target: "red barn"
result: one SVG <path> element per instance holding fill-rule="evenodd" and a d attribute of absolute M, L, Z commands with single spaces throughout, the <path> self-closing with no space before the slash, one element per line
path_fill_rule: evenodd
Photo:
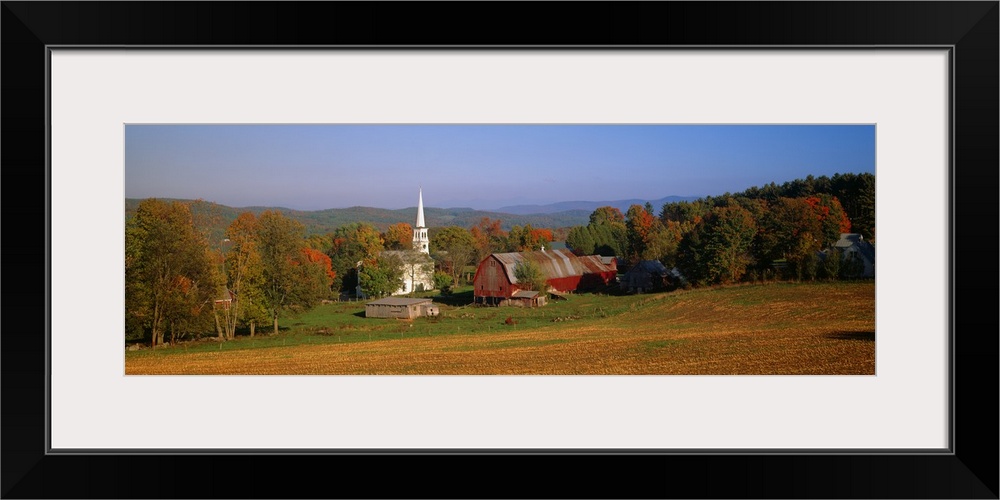
<path fill-rule="evenodd" d="M 474 280 L 474 302 L 497 305 L 507 304 L 515 293 L 519 291 L 514 270 L 518 263 L 529 260 L 537 264 L 542 270 L 547 278 L 546 282 L 550 289 L 562 292 L 590 289 L 608 285 L 617 276 L 617 267 L 613 260 L 608 264 L 604 263 L 599 255 L 581 256 L 573 255 L 570 251 L 561 249 L 513 253 L 495 253 L 488 256 L 479 264 Z"/>

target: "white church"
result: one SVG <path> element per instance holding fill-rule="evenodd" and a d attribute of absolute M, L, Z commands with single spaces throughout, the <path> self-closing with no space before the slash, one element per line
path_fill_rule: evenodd
<path fill-rule="evenodd" d="M 395 255 L 403 262 L 403 285 L 393 295 L 409 294 L 413 291 L 426 291 L 434 289 L 434 263 L 429 254 L 429 243 L 428 230 L 425 223 L 422 196 L 422 188 L 419 189 L 416 223 L 413 230 L 413 250 L 384 251 L 382 255 Z"/>

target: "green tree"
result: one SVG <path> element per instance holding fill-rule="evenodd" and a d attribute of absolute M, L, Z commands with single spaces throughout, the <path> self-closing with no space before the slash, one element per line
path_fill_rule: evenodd
<path fill-rule="evenodd" d="M 546 288 L 546 277 L 544 272 L 538 264 L 530 260 L 522 260 L 514 267 L 514 274 L 517 281 L 517 285 L 520 289 L 538 291 L 544 296 Z"/>
<path fill-rule="evenodd" d="M 402 260 L 394 255 L 383 255 L 378 257 L 372 262 L 363 263 L 359 271 L 359 285 L 366 295 L 373 297 L 383 297 L 389 295 L 402 287 L 404 278 L 403 264 Z"/>
<path fill-rule="evenodd" d="M 594 239 L 588 226 L 574 226 L 569 232 L 566 238 L 567 245 L 575 255 L 593 255 L 595 247 Z"/>
<path fill-rule="evenodd" d="M 433 276 L 434 267 L 435 265 L 433 259 L 427 254 L 415 249 L 404 251 L 400 251 L 393 256 L 401 262 L 401 275 L 404 283 L 407 281 L 413 285 L 409 292 L 411 296 L 418 291 L 424 291 L 424 277 L 429 275 Z M 389 292 L 395 292 L 398 288 Z"/>
<path fill-rule="evenodd" d="M 592 212 L 587 228 L 594 242 L 593 253 L 605 256 L 624 256 L 627 250 L 626 246 L 627 232 L 625 219 L 620 210 L 614 207 L 605 206 L 598 208 Z"/>
<path fill-rule="evenodd" d="M 439 290 L 445 295 L 450 295 L 452 290 L 453 278 L 452 276 L 446 273 L 440 272 L 434 272 L 434 279 L 435 287 Z"/>
<path fill-rule="evenodd" d="M 473 263 L 478 253 L 475 240 L 469 231 L 459 226 L 448 226 L 439 230 L 431 241 L 431 249 L 439 260 L 445 264 L 445 268 L 450 270 L 453 286 L 459 286 L 459 279 L 465 266 Z"/>
<path fill-rule="evenodd" d="M 757 226 L 748 210 L 738 206 L 714 207 L 696 228 L 682 242 L 679 259 L 686 277 L 699 284 L 732 283 L 739 281 L 753 260 L 750 252 L 752 243 L 757 232 Z"/>
<path fill-rule="evenodd" d="M 708 255 L 708 277 L 710 282 L 732 283 L 740 280 L 747 267 L 752 261 L 750 254 L 750 248 L 757 231 L 757 226 L 751 215 L 747 210 L 737 206 L 716 208 L 711 211 L 706 225 L 708 236 L 704 245 Z"/>
<path fill-rule="evenodd" d="M 135 336 L 136 329 L 150 331 L 152 348 L 162 344 L 167 330 L 171 331 L 173 340 L 178 331 L 203 328 L 206 318 L 211 318 L 209 306 L 222 282 L 211 257 L 206 239 L 195 227 L 189 205 L 174 201 L 169 203 L 156 199 L 148 199 L 140 202 L 133 216 L 126 221 L 125 240 L 125 257 L 126 324 Z"/>
<path fill-rule="evenodd" d="M 261 213 L 258 219 L 258 243 L 262 266 L 263 282 L 262 288 L 265 305 L 273 321 L 273 332 L 278 333 L 278 320 L 281 312 L 297 305 L 301 297 L 297 288 L 302 286 L 300 280 L 302 276 L 301 270 L 297 269 L 300 263 L 300 252 L 304 238 L 304 227 L 299 223 L 285 216 L 281 212 L 268 210 Z"/>
<path fill-rule="evenodd" d="M 819 279 L 830 280 L 835 280 L 839 278 L 840 272 L 840 266 L 842 258 L 842 253 L 836 248 L 832 248 L 827 252 L 825 256 L 819 264 L 817 271 L 817 276 Z"/>

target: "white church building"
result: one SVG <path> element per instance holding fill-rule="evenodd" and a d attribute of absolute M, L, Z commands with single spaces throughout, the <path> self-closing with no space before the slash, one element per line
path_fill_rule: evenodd
<path fill-rule="evenodd" d="M 414 291 L 425 291 L 434 289 L 434 263 L 429 254 L 429 244 L 428 229 L 425 223 L 421 187 L 419 191 L 416 222 L 413 232 L 413 250 L 405 250 L 385 251 L 382 255 L 392 255 L 398 257 L 403 263 L 403 285 L 392 295 L 399 295 L 408 294 Z"/>

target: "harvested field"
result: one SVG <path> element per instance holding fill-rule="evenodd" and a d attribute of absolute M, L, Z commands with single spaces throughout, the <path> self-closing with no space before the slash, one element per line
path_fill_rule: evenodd
<path fill-rule="evenodd" d="M 873 375 L 875 371 L 875 284 L 870 282 L 750 285 L 627 297 L 581 295 L 537 309 L 484 308 L 443 306 L 440 320 L 421 318 L 412 322 L 362 318 L 352 311 L 363 310 L 363 304 L 332 304 L 326 309 L 305 315 L 286 333 L 258 339 L 239 339 L 221 346 L 213 342 L 199 349 L 182 346 L 125 353 L 125 374 L 229 374 L 252 375 L 287 374 L 371 375 L 384 374 L 561 374 L 566 375 L 741 374 L 840 374 Z M 508 316 L 515 324 L 503 324 Z"/>

